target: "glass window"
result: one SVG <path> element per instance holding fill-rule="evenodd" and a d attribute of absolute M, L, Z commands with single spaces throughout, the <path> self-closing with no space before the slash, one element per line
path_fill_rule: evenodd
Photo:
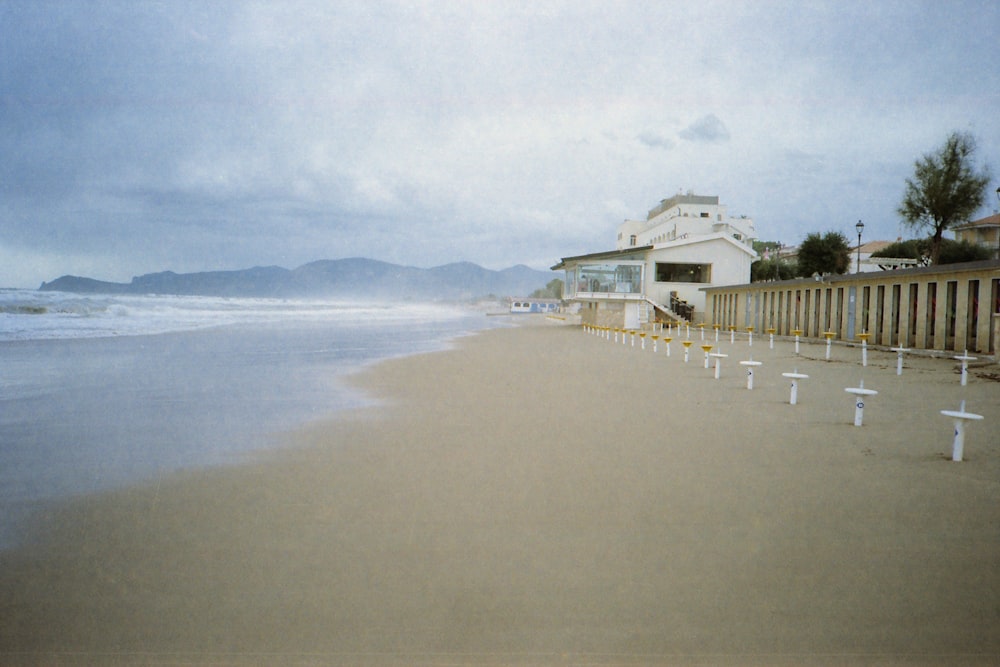
<path fill-rule="evenodd" d="M 665 282 L 707 283 L 711 282 L 711 264 L 696 264 L 662 263 L 657 262 L 656 265 L 656 282 Z"/>
<path fill-rule="evenodd" d="M 579 266 L 578 273 L 578 291 L 594 293 L 642 293 L 642 264 L 587 264 Z"/>

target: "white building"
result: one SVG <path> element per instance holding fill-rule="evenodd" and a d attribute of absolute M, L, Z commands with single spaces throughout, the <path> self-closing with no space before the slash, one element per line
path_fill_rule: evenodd
<path fill-rule="evenodd" d="M 953 228 L 957 241 L 965 241 L 985 247 L 992 252 L 995 259 L 1000 259 L 1000 214 L 994 213 L 993 215 L 963 224 Z"/>
<path fill-rule="evenodd" d="M 663 200 L 648 215 L 645 221 L 626 220 L 619 227 L 615 250 L 565 258 L 552 269 L 566 271 L 564 298 L 581 304 L 583 322 L 597 325 L 637 328 L 650 319 L 700 321 L 704 319 L 705 299 L 704 287 L 749 283 L 751 265 L 758 257 L 751 244 L 756 237 L 753 221 L 748 218 L 730 218 L 716 196 L 700 196 L 689 192 Z"/>

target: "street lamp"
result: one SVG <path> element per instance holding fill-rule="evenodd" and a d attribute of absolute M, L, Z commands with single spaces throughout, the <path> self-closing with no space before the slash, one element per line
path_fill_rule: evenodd
<path fill-rule="evenodd" d="M 857 267 L 856 272 L 860 273 L 861 249 L 861 243 L 862 233 L 864 229 L 864 224 L 860 219 L 855 226 L 858 236 L 857 261 Z M 998 196 L 1000 196 L 1000 188 L 998 188 Z"/>

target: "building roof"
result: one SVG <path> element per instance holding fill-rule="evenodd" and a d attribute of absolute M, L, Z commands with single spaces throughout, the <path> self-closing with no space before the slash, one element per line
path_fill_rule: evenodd
<path fill-rule="evenodd" d="M 727 234 L 721 232 L 707 235 L 698 235 L 657 244 L 633 247 L 619 250 L 607 251 L 562 258 L 559 263 L 551 267 L 551 270 L 562 270 L 566 268 L 567 263 L 577 263 L 584 261 L 618 259 L 626 259 L 632 255 L 641 255 L 651 250 L 668 249 L 715 241 L 723 241 L 755 258 L 758 254 L 750 247 L 738 241 Z"/>
<path fill-rule="evenodd" d="M 956 231 L 984 227 L 993 227 L 1000 226 L 1000 213 L 995 213 L 995 214 L 974 221 L 970 221 L 964 224 L 955 226 L 952 229 Z"/>
<path fill-rule="evenodd" d="M 620 259 L 632 254 L 638 253 L 653 249 L 654 245 L 645 245 L 647 246 L 631 247 L 626 249 L 600 252 L 562 258 L 558 264 L 552 266 L 550 270 L 560 270 L 564 269 L 567 262 L 576 262 L 589 260 Z"/>
<path fill-rule="evenodd" d="M 719 206 L 719 196 L 708 196 L 696 195 L 689 191 L 687 194 L 678 194 L 672 197 L 661 200 L 659 204 L 648 212 L 647 217 L 647 221 L 651 220 L 660 214 L 669 209 L 680 204 L 707 205 Z"/>
<path fill-rule="evenodd" d="M 863 253 L 872 253 L 880 251 L 894 243 L 893 241 L 878 240 L 874 240 L 863 243 L 860 247 L 860 251 Z M 857 253 L 858 246 L 854 245 L 851 249 Z"/>

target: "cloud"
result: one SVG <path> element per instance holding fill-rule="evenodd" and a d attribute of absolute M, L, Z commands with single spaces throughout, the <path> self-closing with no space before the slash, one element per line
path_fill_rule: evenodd
<path fill-rule="evenodd" d="M 726 125 L 715 115 L 710 113 L 700 118 L 678 133 L 681 138 L 687 141 L 703 143 L 721 143 L 729 141 L 730 135 Z"/>
<path fill-rule="evenodd" d="M 937 147 L 950 131 L 973 126 L 983 157 L 1000 154 L 1000 128 L 993 120 L 1000 103 L 1000 69 L 969 69 L 968 52 L 989 63 L 1000 57 L 1000 43 L 965 27 L 1000 23 L 1000 5 L 979 2 L 923 3 L 919 12 L 897 4 L 858 5 L 841 3 L 621 2 L 541 0 L 534 4 L 315 0 L 140 3 L 108 0 L 98 3 L 0 2 L 0 269 L 0 285 L 35 285 L 60 273 L 85 273 L 113 281 L 160 269 L 202 270 L 272 264 L 292 266 L 318 258 L 358 255 L 423 266 L 467 259 L 496 269 L 523 262 L 543 268 L 559 257 L 610 248 L 620 219 L 639 216 L 678 188 L 719 195 L 732 212 L 753 216 L 763 237 L 793 241 L 805 219 L 826 229 L 833 221 L 866 219 L 866 236 L 895 238 L 898 196 L 915 158 Z M 671 48 L 668 35 L 683 35 L 684 49 Z M 858 38 L 869 48 L 842 48 Z"/>
<path fill-rule="evenodd" d="M 651 148 L 669 150 L 675 146 L 675 142 L 671 139 L 653 131 L 643 131 L 637 137 L 639 142 Z"/>

